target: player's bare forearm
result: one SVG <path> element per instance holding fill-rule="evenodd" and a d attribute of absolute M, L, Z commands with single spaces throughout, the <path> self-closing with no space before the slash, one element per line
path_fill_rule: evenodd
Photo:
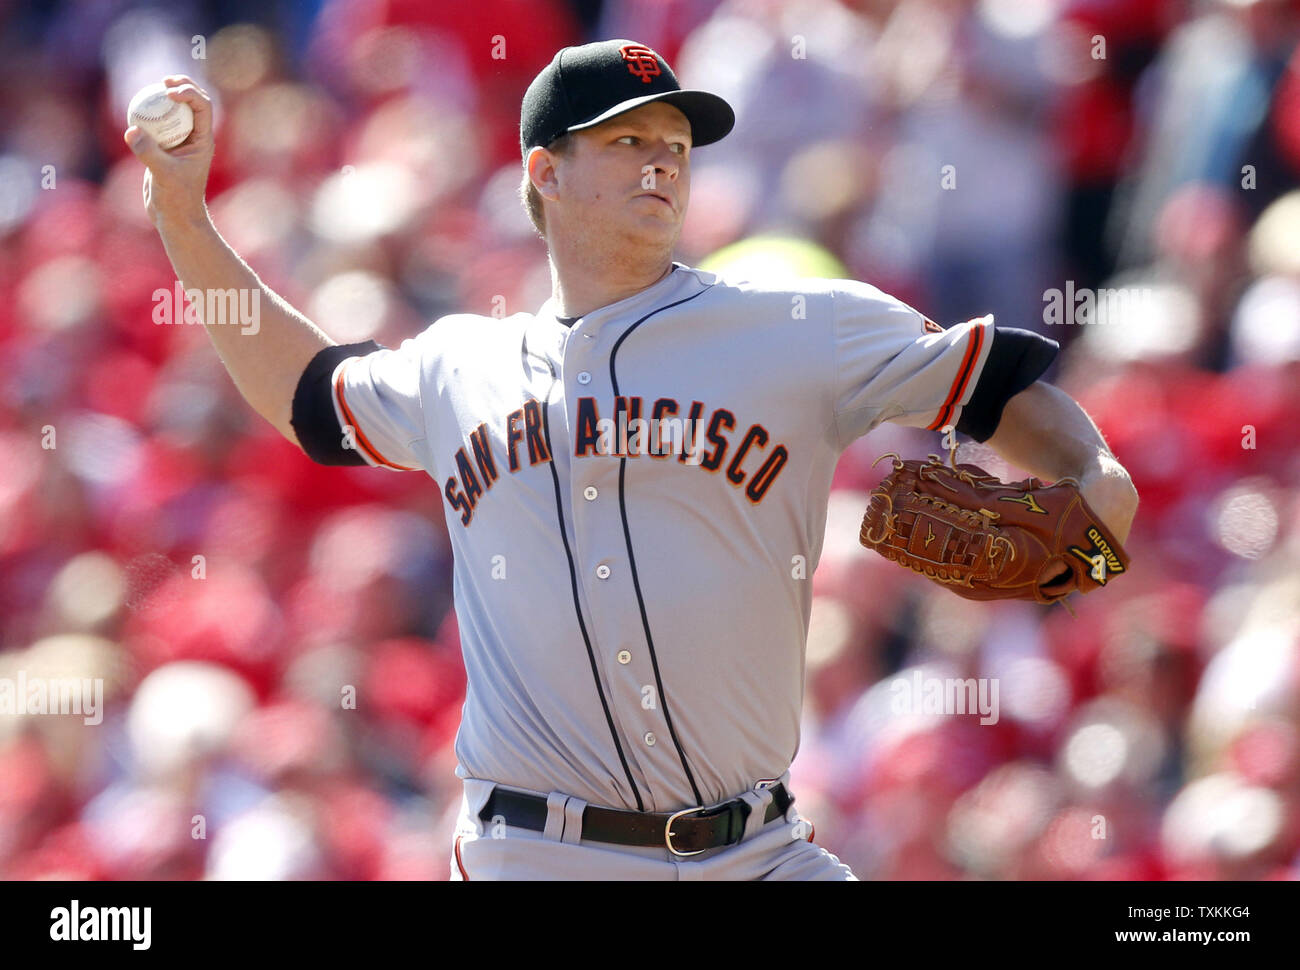
<path fill-rule="evenodd" d="M 169 99 L 188 104 L 193 112 L 193 131 L 184 143 L 166 152 L 139 127 L 131 126 L 124 134 L 125 141 L 146 166 L 143 189 L 145 206 L 160 236 L 179 281 L 187 293 L 197 289 L 205 298 L 191 303 L 234 382 L 250 405 L 292 443 L 299 444 L 291 423 L 293 397 L 298 381 L 315 353 L 334 342 L 260 280 L 217 232 L 205 207 L 206 184 L 214 150 L 211 100 L 191 78 L 178 74 L 165 79 Z M 214 296 L 213 311 L 239 306 L 241 319 L 207 319 L 209 296 Z M 243 311 L 252 310 L 252 320 L 242 320 Z"/>
<path fill-rule="evenodd" d="M 290 423 L 293 396 L 299 379 L 316 352 L 336 343 L 266 285 L 230 247 L 205 215 L 203 219 L 159 220 L 158 229 L 173 268 L 186 291 L 197 289 L 205 293 L 217 291 L 247 294 L 253 298 L 240 298 L 256 310 L 255 326 L 237 325 L 204 319 L 205 328 L 235 384 L 250 406 L 290 441 L 299 443 Z M 201 320 L 206 308 L 195 305 Z"/>
<path fill-rule="evenodd" d="M 1075 400 L 1062 390 L 1046 383 L 1037 382 L 1008 400 L 996 432 L 987 443 L 1004 459 L 1040 478 L 1054 481 L 1066 477 L 1076 478 L 1088 503 L 1120 542 L 1126 541 L 1138 506 L 1138 494 L 1127 471 L 1112 454 L 1096 425 Z"/>

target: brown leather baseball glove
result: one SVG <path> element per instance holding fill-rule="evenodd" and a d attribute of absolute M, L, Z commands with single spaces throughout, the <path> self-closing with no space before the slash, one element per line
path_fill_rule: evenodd
<path fill-rule="evenodd" d="M 893 470 L 873 492 L 860 529 L 860 543 L 972 600 L 1023 599 L 1048 604 L 1064 600 L 1072 592 L 1088 593 L 1128 570 L 1129 559 L 1122 547 L 1085 502 L 1075 479 L 1063 479 L 1049 486 L 1034 478 L 1007 484 L 972 464 L 945 465 L 936 454 L 924 462 L 891 455 Z M 1064 565 L 1069 571 L 1055 579 Z"/>

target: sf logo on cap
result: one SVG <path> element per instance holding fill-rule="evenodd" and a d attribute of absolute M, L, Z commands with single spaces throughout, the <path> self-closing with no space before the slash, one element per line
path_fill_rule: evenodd
<path fill-rule="evenodd" d="M 619 50 L 621 55 L 627 64 L 629 72 L 634 76 L 639 77 L 644 83 L 649 84 L 652 78 L 658 76 L 662 73 L 658 62 L 657 56 L 650 48 L 637 44 L 623 45 Z"/>

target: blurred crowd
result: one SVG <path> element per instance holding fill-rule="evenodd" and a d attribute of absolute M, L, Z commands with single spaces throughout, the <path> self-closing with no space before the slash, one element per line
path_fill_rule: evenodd
<path fill-rule="evenodd" d="M 445 313 L 535 310 L 549 294 L 548 264 L 519 202 L 518 107 L 525 85 L 561 45 L 628 36 L 663 53 L 684 85 L 721 93 L 738 111 L 734 134 L 694 155 L 692 199 L 678 259 L 741 271 L 835 274 L 871 282 L 947 325 L 982 314 L 1054 337 L 1064 348 L 1050 375 L 1092 414 L 1142 494 L 1127 577 L 1065 609 L 969 603 L 864 551 L 855 540 L 879 453 L 940 451 L 937 435 L 885 425 L 847 451 L 836 476 L 809 634 L 804 732 L 792 787 L 820 842 L 869 879 L 1292 879 L 1300 877 L 1300 139 L 1300 4 L 1289 0 L 544 0 L 137 3 L 72 0 L 0 4 L 0 587 L 0 677 L 102 677 L 105 719 L 0 714 L 0 878 L 446 879 L 459 789 L 452 749 L 464 689 L 441 495 L 423 475 L 315 466 L 245 406 L 200 327 L 154 325 L 154 293 L 175 278 L 141 202 L 142 167 L 121 142 L 126 104 L 136 89 L 169 73 L 193 74 L 216 99 L 217 148 L 208 201 L 217 228 L 266 281 L 340 343 L 374 338 L 391 347 Z M 897 712 L 891 685 L 915 674 L 998 681 L 999 718 Z M 1144 298 L 1050 321 L 1047 293 L 1109 289 Z M 988 448 L 968 441 L 957 456 L 1018 477 Z"/>

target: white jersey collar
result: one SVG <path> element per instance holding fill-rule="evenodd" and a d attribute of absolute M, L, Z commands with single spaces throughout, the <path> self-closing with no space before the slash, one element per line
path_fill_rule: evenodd
<path fill-rule="evenodd" d="M 622 300 L 593 310 L 577 319 L 573 325 L 599 326 L 611 318 L 625 317 L 641 309 L 650 310 L 661 304 L 687 281 L 697 280 L 695 275 L 684 263 L 673 261 L 669 272 L 660 280 L 648 287 Z M 554 296 L 543 302 L 536 315 L 537 319 L 544 319 L 561 326 Z"/>

